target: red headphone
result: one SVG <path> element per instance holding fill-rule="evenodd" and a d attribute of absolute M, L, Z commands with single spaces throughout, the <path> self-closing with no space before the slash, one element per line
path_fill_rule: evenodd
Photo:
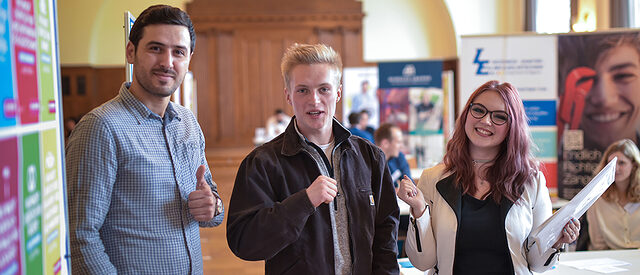
<path fill-rule="evenodd" d="M 585 99 L 592 87 L 596 75 L 596 71 L 588 67 L 578 67 L 571 70 L 567 76 L 565 82 L 565 91 L 560 100 L 559 114 L 557 118 L 558 130 L 558 138 L 561 139 L 564 128 L 573 129 L 577 129 L 580 123 L 585 103 Z"/>

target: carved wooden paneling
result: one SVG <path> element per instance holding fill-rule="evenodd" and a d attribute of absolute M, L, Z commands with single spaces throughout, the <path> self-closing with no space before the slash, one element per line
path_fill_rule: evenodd
<path fill-rule="evenodd" d="M 248 0 L 225 1 L 219 0 L 195 0 L 187 5 L 187 11 L 193 20 L 197 35 L 196 49 L 191 64 L 198 86 L 198 118 L 207 140 L 207 147 L 250 146 L 256 127 L 264 127 L 265 120 L 279 107 L 289 114 L 293 113 L 292 109 L 286 102 L 284 96 L 284 86 L 280 71 L 280 61 L 285 49 L 294 43 L 324 43 L 331 46 L 342 55 L 344 66 L 364 66 L 362 50 L 362 21 L 363 15 L 360 2 L 353 0 L 264 0 L 260 1 Z M 341 104 L 338 104 L 337 117 L 341 117 Z"/>

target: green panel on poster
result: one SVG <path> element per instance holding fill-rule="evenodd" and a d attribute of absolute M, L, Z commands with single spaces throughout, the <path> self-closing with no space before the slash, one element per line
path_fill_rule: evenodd
<path fill-rule="evenodd" d="M 41 132 L 42 148 L 41 153 L 43 178 L 42 199 L 43 244 L 44 258 L 44 274 L 49 274 L 54 275 L 59 270 L 60 252 L 60 225 L 62 214 L 60 207 L 61 189 L 61 184 L 58 173 L 58 162 L 57 145 L 59 141 L 56 129 L 52 129 Z"/>
<path fill-rule="evenodd" d="M 39 143 L 39 133 L 24 135 L 21 140 L 22 158 L 22 164 L 21 169 L 22 175 L 21 179 L 23 200 L 22 201 L 24 236 L 23 248 L 25 263 L 25 274 L 29 275 L 42 274 L 43 267 L 42 262 L 43 257 L 42 250 L 41 216 L 42 211 L 41 200 L 40 156 Z"/>
<path fill-rule="evenodd" d="M 54 71 L 52 64 L 53 60 L 51 39 L 52 37 L 49 5 L 49 1 L 45 0 L 36 0 L 34 8 L 36 23 L 38 47 L 37 63 L 40 93 L 40 102 L 41 106 L 40 115 L 40 121 L 51 121 L 55 120 L 56 108 L 54 79 L 53 75 Z"/>

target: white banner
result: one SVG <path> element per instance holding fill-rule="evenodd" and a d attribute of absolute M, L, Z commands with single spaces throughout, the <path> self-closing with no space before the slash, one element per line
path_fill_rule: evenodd
<path fill-rule="evenodd" d="M 460 70 L 461 76 L 459 104 L 460 110 L 473 91 L 482 84 L 490 80 L 496 80 L 513 84 L 519 91 L 523 100 L 543 100 L 556 99 L 557 91 L 557 52 L 556 48 L 557 38 L 552 35 L 515 35 L 511 36 L 479 37 L 462 37 L 462 50 L 460 60 Z"/>

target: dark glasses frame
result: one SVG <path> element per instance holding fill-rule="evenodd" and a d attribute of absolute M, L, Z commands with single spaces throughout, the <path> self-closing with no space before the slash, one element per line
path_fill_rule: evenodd
<path fill-rule="evenodd" d="M 481 119 L 484 118 L 488 113 L 490 116 L 490 121 L 496 125 L 502 125 L 507 123 L 510 119 L 510 117 L 508 113 L 504 111 L 498 110 L 494 111 L 490 111 L 483 105 L 479 103 L 470 103 L 469 108 L 469 112 L 471 116 L 477 119 Z M 471 108 L 475 108 L 474 107 L 483 109 L 484 110 L 484 114 L 480 116 L 476 116 Z M 505 120 L 498 118 L 498 121 L 496 121 L 496 115 L 502 115 L 507 118 Z"/>

